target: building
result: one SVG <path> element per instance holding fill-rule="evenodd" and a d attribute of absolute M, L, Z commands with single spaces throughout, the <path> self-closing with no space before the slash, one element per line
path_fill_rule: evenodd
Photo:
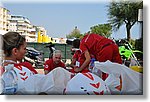
<path fill-rule="evenodd" d="M 53 43 L 62 44 L 66 44 L 66 42 L 67 38 L 53 38 Z"/>
<path fill-rule="evenodd" d="M 8 24 L 9 26 L 9 21 L 7 19 L 11 18 L 10 17 L 9 11 L 10 13 L 10 11 L 0 5 L 0 31 L 1 33 L 5 33 L 5 32 L 9 31 L 9 27 Z"/>
<path fill-rule="evenodd" d="M 4 34 L 8 32 L 9 31 L 14 31 L 19 33 L 24 36 L 25 36 L 25 37 L 28 43 L 29 42 L 35 42 L 37 41 L 36 34 L 36 26 L 32 25 L 28 19 L 29 18 L 24 17 L 20 15 L 12 15 L 10 13 L 9 15 L 10 11 L 0 5 L 0 34 Z"/>
<path fill-rule="evenodd" d="M 11 15 L 9 19 L 7 20 L 10 22 L 9 25 L 9 31 L 14 31 L 19 33 L 24 36 L 25 36 L 25 37 L 28 43 L 29 42 L 36 42 L 36 26 L 32 25 L 28 18 L 21 15 Z"/>
<path fill-rule="evenodd" d="M 39 31 L 40 33 L 40 34 L 42 37 L 42 43 L 44 42 L 48 42 L 50 41 L 50 37 L 47 36 L 47 33 L 44 27 L 41 27 L 32 25 L 28 18 L 21 15 L 16 15 L 8 14 L 11 12 L 5 8 L 1 5 L 0 6 L 0 34 L 4 34 L 8 32 L 8 31 L 12 31 L 17 32 L 23 36 L 25 37 L 27 42 L 37 42 L 38 36 Z"/>

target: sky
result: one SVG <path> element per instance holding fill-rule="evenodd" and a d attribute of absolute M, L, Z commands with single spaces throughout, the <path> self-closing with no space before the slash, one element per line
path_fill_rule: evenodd
<path fill-rule="evenodd" d="M 149 76 L 150 78 L 149 69 L 150 65 L 149 61 L 150 56 L 149 51 L 150 53 L 150 33 L 149 29 L 150 19 L 149 21 L 150 15 L 150 5 L 149 0 L 144 0 L 144 32 L 143 48 L 144 52 L 144 68 L 145 66 L 144 73 L 143 87 L 144 91 L 143 89 L 144 92 L 143 95 L 131 95 L 133 96 L 128 95 L 124 96 L 124 95 L 118 97 L 114 96 L 110 96 L 94 97 L 86 98 L 88 97 L 82 97 L 76 96 L 78 97 L 70 96 L 68 97 L 58 96 L 62 98 L 57 98 L 57 96 L 50 96 L 46 97 L 46 98 L 42 96 L 42 97 L 31 96 L 29 95 L 25 97 L 7 97 L 4 95 L 0 95 L 0 100 L 1 98 L 2 102 L 9 102 L 7 101 L 16 102 L 25 102 L 33 100 L 33 99 L 37 101 L 35 102 L 40 102 L 44 100 L 44 102 L 54 101 L 59 102 L 57 101 L 73 102 L 80 101 L 84 99 L 87 102 L 91 102 L 91 100 L 97 102 L 101 101 L 110 102 L 125 102 L 127 101 L 132 102 L 130 101 L 135 100 L 137 102 L 149 102 L 150 100 L 150 93 L 149 95 L 150 90 L 149 85 L 150 85 Z M 135 32 L 137 31 L 140 29 L 135 29 Z M 31 19 L 32 19 L 30 15 L 28 18 Z M 28 0 L 24 0 L 28 2 L 30 1 Z M 33 2 L 35 0 L 29 0 Z M 134 36 L 136 36 L 136 32 L 135 34 L 134 32 Z M 0 1 L 4 1 L 6 0 L 2 0 Z M 39 1 L 43 1 L 45 0 L 41 0 Z M 13 2 L 15 1 L 13 0 L 12 0 Z M 80 29 L 82 29 L 81 26 Z M 90 27 L 86 28 L 89 29 L 89 28 Z M 19 0 L 21 1 L 23 0 Z M 54 0 L 56 1 L 58 0 Z M 69 0 L 71 1 L 73 0 Z M 77 1 L 79 0 L 75 0 Z M 87 1 L 89 0 L 85 0 Z M 34 19 L 36 19 L 35 17 Z M 119 36 L 121 36 L 120 34 Z"/>
<path fill-rule="evenodd" d="M 10 14 L 15 15 L 21 15 L 28 18 L 33 25 L 41 26 L 45 28 L 47 31 L 47 35 L 51 37 L 56 38 L 54 37 L 61 38 L 59 37 L 65 38 L 67 34 L 68 34 L 77 26 L 81 33 L 84 33 L 89 31 L 91 29 L 89 28 L 98 24 L 102 24 L 107 23 L 108 19 L 107 12 L 108 14 L 107 8 L 108 10 L 107 5 L 109 5 L 109 1 L 111 0 L 107 0 L 107 2 L 103 0 L 85 0 L 77 0 L 73 2 L 65 1 L 63 2 L 59 0 L 55 0 L 55 2 L 52 0 L 50 0 L 51 2 L 43 0 L 41 1 L 30 0 L 32 1 L 26 0 L 26 2 L 21 2 L 18 0 L 2 0 L 2 5 L 10 11 Z M 113 31 L 112 37 L 116 39 L 123 38 L 127 37 L 126 36 L 126 30 L 125 26 L 123 26 L 116 32 Z M 139 38 L 140 34 L 140 24 L 135 24 L 131 30 L 131 38 L 135 39 Z"/>

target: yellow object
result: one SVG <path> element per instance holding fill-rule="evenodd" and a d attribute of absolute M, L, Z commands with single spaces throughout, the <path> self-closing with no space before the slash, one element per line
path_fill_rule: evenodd
<path fill-rule="evenodd" d="M 52 38 L 47 35 L 43 34 L 42 35 L 40 31 L 38 31 L 38 35 L 37 40 L 38 43 L 47 43 L 52 42 L 53 44 L 53 40 L 50 39 Z"/>
<path fill-rule="evenodd" d="M 42 37 L 42 43 L 46 43 L 47 38 L 46 37 L 48 36 L 44 35 Z"/>
<path fill-rule="evenodd" d="M 38 43 L 42 43 L 42 34 L 41 36 L 40 31 L 38 31 L 38 36 L 37 41 Z"/>
<path fill-rule="evenodd" d="M 131 69 L 138 72 L 143 73 L 143 67 L 141 66 L 130 66 Z"/>

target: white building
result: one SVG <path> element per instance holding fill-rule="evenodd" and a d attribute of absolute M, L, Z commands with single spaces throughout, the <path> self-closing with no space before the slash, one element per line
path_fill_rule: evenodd
<path fill-rule="evenodd" d="M 62 44 L 66 44 L 66 42 L 67 38 L 53 38 L 53 42 L 55 43 Z"/>
<path fill-rule="evenodd" d="M 25 36 L 25 37 L 28 43 L 29 42 L 36 42 L 36 27 L 31 24 L 28 18 L 20 15 L 11 15 L 10 19 L 7 19 L 10 21 L 9 26 L 9 31 L 14 31 L 19 33 L 24 36 Z"/>
<path fill-rule="evenodd" d="M 8 10 L 0 5 L 0 31 L 1 33 L 5 33 L 5 32 L 9 31 L 9 29 L 8 24 L 9 26 L 9 22 L 10 21 L 6 20 L 10 18 L 9 10 Z"/>
<path fill-rule="evenodd" d="M 46 35 L 46 31 L 45 28 L 37 26 L 32 25 L 28 18 L 21 15 L 14 15 L 8 14 L 11 12 L 5 8 L 1 5 L 0 6 L 0 34 L 4 34 L 8 32 L 8 31 L 12 31 L 17 32 L 22 35 L 25 36 L 27 42 L 37 42 L 37 34 L 39 33 L 37 33 L 39 30 L 42 35 Z"/>

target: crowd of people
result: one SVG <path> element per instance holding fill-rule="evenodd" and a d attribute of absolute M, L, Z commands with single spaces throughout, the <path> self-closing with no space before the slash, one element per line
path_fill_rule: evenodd
<path fill-rule="evenodd" d="M 72 73 L 85 73 L 90 72 L 89 67 L 90 62 L 93 57 L 96 61 L 103 62 L 104 62 L 108 60 L 115 63 L 122 64 L 122 61 L 120 56 L 118 46 L 113 42 L 114 41 L 104 37 L 97 34 L 87 34 L 81 39 L 75 39 L 73 42 L 73 48 L 75 48 L 77 49 L 72 58 L 72 61 L 70 65 L 72 68 L 71 70 L 68 70 Z M 8 69 L 4 66 L 8 66 L 9 64 L 13 64 L 14 68 L 15 71 L 22 81 L 24 81 L 31 77 L 32 76 L 39 73 L 32 67 L 32 65 L 28 62 L 22 62 L 23 57 L 24 58 L 26 51 L 27 43 L 24 37 L 19 34 L 20 33 L 14 32 L 9 32 L 3 35 L 2 34 L 2 38 L 3 44 L 2 49 L 4 52 L 4 59 L 1 65 L 1 77 Z M 44 66 L 44 74 L 46 75 L 53 71 L 55 69 L 59 67 L 63 68 L 66 70 L 67 70 L 64 61 L 63 63 L 61 59 L 62 55 L 61 50 L 55 50 L 53 53 L 53 57 L 45 61 Z M 106 79 L 108 76 L 108 74 L 106 73 L 102 73 L 102 80 L 106 80 Z M 59 76 L 57 77 L 62 77 L 60 76 Z"/>

